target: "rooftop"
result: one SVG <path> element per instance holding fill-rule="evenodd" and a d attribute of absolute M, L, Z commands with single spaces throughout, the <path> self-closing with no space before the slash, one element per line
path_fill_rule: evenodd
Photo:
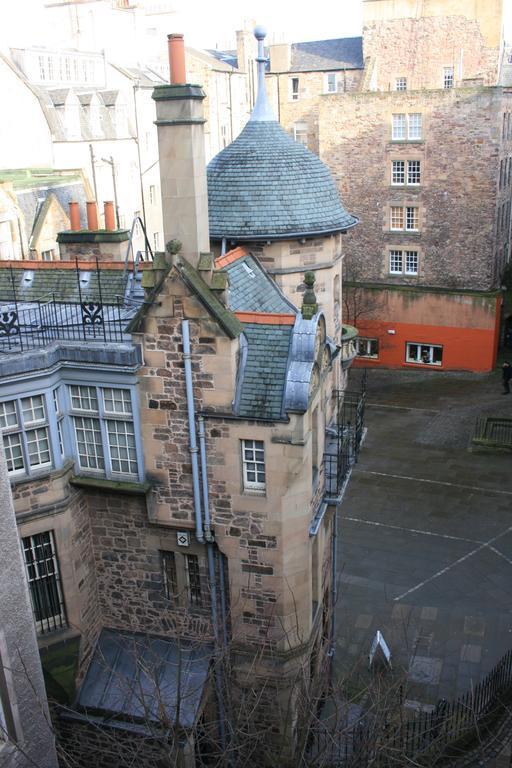
<path fill-rule="evenodd" d="M 290 70 L 295 72 L 308 71 L 323 71 L 337 69 L 364 69 L 362 36 L 361 37 L 343 38 L 306 42 L 293 43 L 291 47 L 291 63 Z"/>

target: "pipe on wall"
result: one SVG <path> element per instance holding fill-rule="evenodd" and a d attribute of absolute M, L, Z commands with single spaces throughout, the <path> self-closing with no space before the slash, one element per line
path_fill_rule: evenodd
<path fill-rule="evenodd" d="M 199 543 L 204 543 L 204 538 L 201 508 L 200 489 L 198 459 L 198 451 L 196 435 L 194 402 L 191 361 L 189 320 L 182 320 L 183 353 L 186 388 L 187 409 L 190 441 L 189 448 L 191 459 L 193 487 L 194 507 L 196 530 L 196 537 Z"/>
<path fill-rule="evenodd" d="M 204 523 L 204 537 L 207 542 L 213 542 L 213 537 L 211 529 L 211 525 L 209 503 L 208 478 L 207 471 L 206 444 L 205 435 L 205 421 L 203 416 L 199 416 L 198 419 L 201 472 L 203 499 Z"/>

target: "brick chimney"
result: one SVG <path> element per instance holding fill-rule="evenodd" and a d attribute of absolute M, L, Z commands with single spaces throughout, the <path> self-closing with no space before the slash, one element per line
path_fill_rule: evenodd
<path fill-rule="evenodd" d="M 203 102 L 205 94 L 200 86 L 186 83 L 186 76 L 183 34 L 168 35 L 170 75 L 170 85 L 155 86 L 152 96 L 156 105 L 164 235 L 164 244 L 174 239 L 182 242 L 181 254 L 194 266 L 198 265 L 200 252 L 210 252 L 206 168 L 204 142 L 204 123 Z"/>

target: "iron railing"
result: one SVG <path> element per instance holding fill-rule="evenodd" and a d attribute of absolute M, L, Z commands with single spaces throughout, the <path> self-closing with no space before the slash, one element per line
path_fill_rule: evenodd
<path fill-rule="evenodd" d="M 364 423 L 367 377 L 366 369 L 362 374 L 360 389 L 356 391 L 350 390 L 336 390 L 335 394 L 336 400 L 334 419 L 327 431 L 326 449 L 323 460 L 323 472 L 325 480 L 325 496 L 334 498 L 340 495 L 352 465 L 357 462 L 364 434 Z"/>
<path fill-rule="evenodd" d="M 128 306 L 123 297 L 113 296 L 107 292 L 107 299 L 104 300 L 100 266 L 96 258 L 96 285 L 93 297 L 83 290 L 78 260 L 75 260 L 76 286 L 75 302 L 53 293 L 34 299 L 23 299 L 19 296 L 12 267 L 10 269 L 10 286 L 7 299 L 0 303 L 0 354 L 12 354 L 46 346 L 56 340 L 118 342 L 129 340 L 124 330 L 134 312 L 135 305 Z"/>
<path fill-rule="evenodd" d="M 412 719 L 404 719 L 401 699 L 396 707 L 376 718 L 371 711 L 351 726 L 346 724 L 317 723 L 311 732 L 309 742 L 310 764 L 341 768 L 350 766 L 356 768 L 382 768 L 396 764 L 397 757 L 412 765 L 459 765 L 462 757 L 485 753 L 486 741 L 492 741 L 495 732 L 502 726 L 504 718 L 509 716 L 510 704 L 512 700 L 512 650 L 509 650 L 486 677 L 463 695 L 451 702 L 441 699 L 432 711 L 419 713 Z"/>
<path fill-rule="evenodd" d="M 56 340 L 83 341 L 121 342 L 127 339 L 124 329 L 129 320 L 123 303 L 105 305 L 100 302 L 84 301 L 80 303 L 59 302 L 53 299 L 46 302 L 39 301 L 21 304 L 16 301 L 0 306 L 0 353 L 9 354 L 18 353 L 46 346 Z"/>

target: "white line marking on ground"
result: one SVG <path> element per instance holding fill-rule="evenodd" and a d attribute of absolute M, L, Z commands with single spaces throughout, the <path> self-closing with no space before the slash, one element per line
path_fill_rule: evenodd
<path fill-rule="evenodd" d="M 388 408 L 397 410 L 412 411 L 417 411 L 429 413 L 433 413 L 437 414 L 441 412 L 440 410 L 422 408 L 407 406 L 402 406 L 387 404 L 383 404 L 376 402 L 370 402 L 366 401 L 366 406 L 370 406 L 382 408 Z"/>
<path fill-rule="evenodd" d="M 512 560 L 510 559 L 497 549 L 495 547 L 489 546 L 488 548 L 492 551 L 497 555 L 502 558 L 511 565 L 512 565 Z"/>
<path fill-rule="evenodd" d="M 388 528 L 405 532 L 453 540 L 475 544 L 483 544 L 485 543 L 480 541 L 446 534 L 436 533 L 435 532 L 409 528 L 396 525 L 350 517 L 344 517 L 341 519 L 373 526 Z"/>
<path fill-rule="evenodd" d="M 415 482 L 456 488 L 486 493 L 491 493 L 512 496 L 512 491 L 459 484 L 450 482 L 416 477 L 406 476 L 396 474 L 367 470 L 354 467 L 352 472 L 357 473 L 371 474 L 376 476 L 389 477 L 396 479 L 406 480 Z"/>
<path fill-rule="evenodd" d="M 394 601 L 398 601 L 436 579 L 440 576 L 454 568 L 457 565 L 465 561 L 485 548 L 490 548 L 489 545 L 493 543 L 511 531 L 512 531 L 512 525 L 504 531 L 463 556 L 459 558 L 427 579 L 421 582 L 393 599 Z"/>

